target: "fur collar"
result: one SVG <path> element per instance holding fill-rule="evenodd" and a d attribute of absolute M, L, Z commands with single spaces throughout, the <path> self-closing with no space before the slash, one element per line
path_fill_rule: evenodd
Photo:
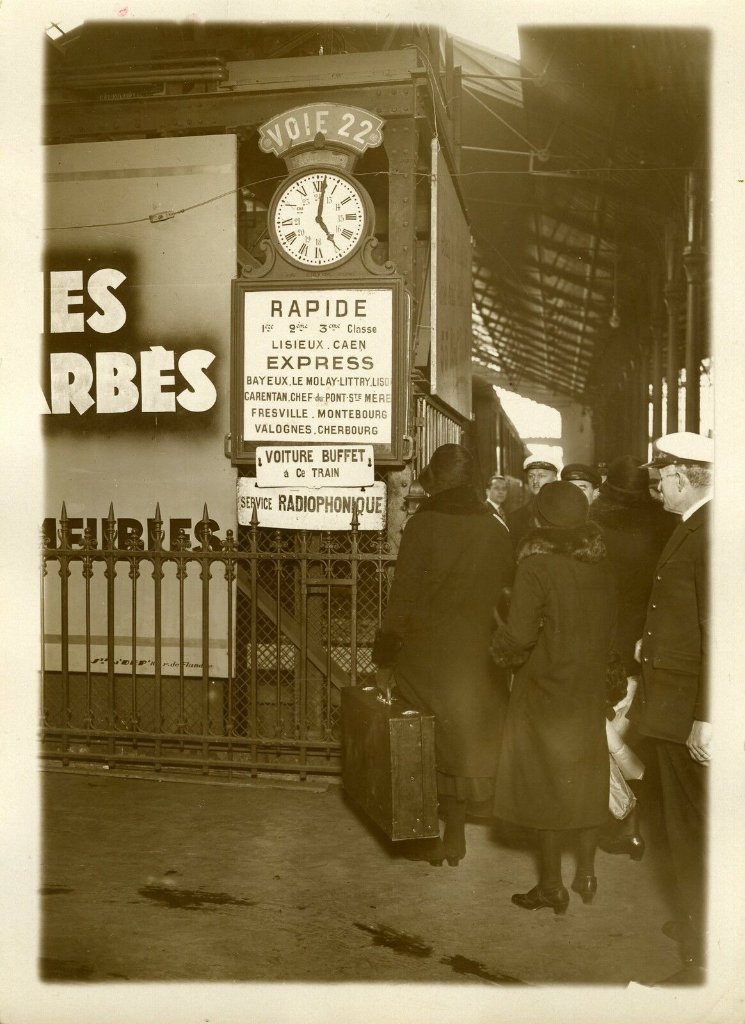
<path fill-rule="evenodd" d="M 600 528 L 594 523 L 589 522 L 578 527 L 571 529 L 541 528 L 531 530 L 525 536 L 518 547 L 517 560 L 519 562 L 532 555 L 545 554 L 554 554 L 566 556 L 587 563 L 598 563 L 606 557 L 606 549 Z"/>
<path fill-rule="evenodd" d="M 486 508 L 472 487 L 458 487 L 437 493 L 421 503 L 417 511 L 416 515 L 426 512 L 436 512 L 457 515 L 490 515 L 490 511 Z"/>

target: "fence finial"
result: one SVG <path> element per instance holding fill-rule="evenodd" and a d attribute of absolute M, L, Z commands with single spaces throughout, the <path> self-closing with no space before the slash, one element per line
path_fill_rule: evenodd
<path fill-rule="evenodd" d="M 112 503 L 111 501 L 107 518 L 104 525 L 103 535 L 104 537 L 104 546 L 110 549 L 114 547 L 117 532 L 116 527 L 116 521 Z"/>
<path fill-rule="evenodd" d="M 199 523 L 195 526 L 195 534 L 200 543 L 201 550 L 206 551 L 211 549 L 212 530 L 210 518 L 206 501 L 203 507 L 203 516 Z"/>
<path fill-rule="evenodd" d="M 65 503 L 63 500 L 59 523 L 58 537 L 61 547 L 65 548 L 69 547 L 69 523 Z"/>
<path fill-rule="evenodd" d="M 162 528 L 163 522 L 159 502 L 156 502 L 156 507 L 153 521 L 152 522 L 152 532 L 151 537 L 152 545 L 155 550 L 161 550 L 165 535 Z"/>

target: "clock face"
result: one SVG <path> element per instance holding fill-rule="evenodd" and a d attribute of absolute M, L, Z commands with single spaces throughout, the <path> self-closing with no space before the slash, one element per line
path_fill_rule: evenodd
<path fill-rule="evenodd" d="M 315 268 L 330 267 L 343 261 L 356 250 L 364 236 L 367 222 L 367 209 L 359 189 L 348 179 L 336 173 L 321 170 L 307 173 L 289 182 L 280 192 L 273 207 L 272 224 L 277 241 L 283 252 L 294 263 L 302 267 Z"/>

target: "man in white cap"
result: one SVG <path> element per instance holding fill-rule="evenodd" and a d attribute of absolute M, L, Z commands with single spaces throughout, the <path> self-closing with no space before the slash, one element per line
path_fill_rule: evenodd
<path fill-rule="evenodd" d="M 708 533 L 712 484 L 713 439 L 686 431 L 666 435 L 657 440 L 650 466 L 659 469 L 659 486 L 665 508 L 681 517 L 657 562 L 643 634 L 636 651 L 642 667 L 642 677 L 630 716 L 641 734 L 654 738 L 658 757 L 663 814 L 680 902 L 681 920 L 665 925 L 665 933 L 679 940 L 685 968 L 668 980 L 670 984 L 693 983 L 703 980 L 705 915 L 705 867 L 707 771 L 711 755 L 712 726 L 708 704 L 708 665 L 709 627 Z"/>
<path fill-rule="evenodd" d="M 528 498 L 526 502 L 507 517 L 507 524 L 515 549 L 526 532 L 533 528 L 536 514 L 534 502 L 536 496 L 545 484 L 556 480 L 558 476 L 558 467 L 546 458 L 538 455 L 530 455 L 524 460 L 523 469 L 526 475 L 526 486 L 528 493 Z"/>

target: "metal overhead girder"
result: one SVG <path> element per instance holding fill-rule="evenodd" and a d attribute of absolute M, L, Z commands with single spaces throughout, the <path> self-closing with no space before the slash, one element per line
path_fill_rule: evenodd
<path fill-rule="evenodd" d="M 570 342 L 576 342 L 576 333 L 568 334 L 566 330 L 557 331 L 552 327 L 552 332 L 547 339 L 543 332 L 538 331 L 534 319 L 527 318 L 513 311 L 510 320 L 510 324 L 502 329 L 502 335 L 506 336 L 516 327 L 522 327 L 522 336 L 534 340 L 540 344 L 551 343 L 555 349 L 563 354 L 575 356 L 577 351 L 577 345 Z M 561 343 L 565 341 L 570 341 L 569 346 Z"/>
<path fill-rule="evenodd" d="M 54 104 L 46 107 L 45 142 L 51 144 L 101 137 L 112 139 L 138 135 L 225 133 L 240 134 L 265 122 L 279 111 L 292 108 L 300 103 L 341 102 L 368 109 L 384 118 L 415 115 L 417 103 L 415 86 L 410 84 L 382 85 L 376 88 L 339 85 L 316 90 L 251 93 L 245 92 L 160 97 L 110 102 L 81 101 L 75 104 Z"/>

